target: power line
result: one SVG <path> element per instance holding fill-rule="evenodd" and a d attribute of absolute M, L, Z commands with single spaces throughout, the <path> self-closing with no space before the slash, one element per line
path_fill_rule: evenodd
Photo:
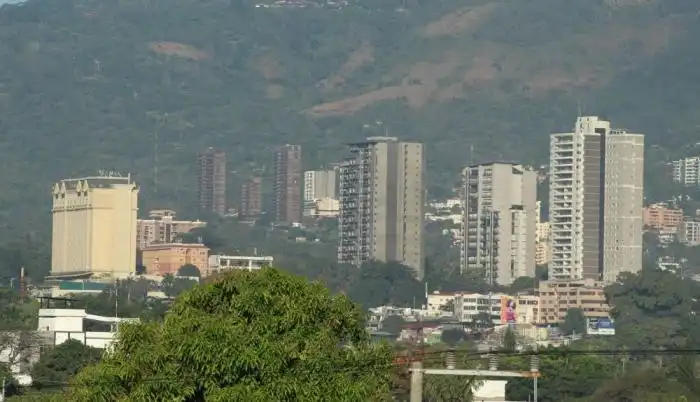
<path fill-rule="evenodd" d="M 517 352 L 501 351 L 479 352 L 464 352 L 454 351 L 460 357 L 485 357 L 489 355 L 507 356 L 511 357 L 522 356 L 556 356 L 579 355 L 601 355 L 605 356 L 614 355 L 700 355 L 700 349 L 668 349 L 664 350 L 656 349 L 608 350 L 559 350 L 554 349 L 548 350 Z M 407 367 L 407 363 L 390 362 L 385 364 L 374 364 L 355 366 L 317 367 L 310 367 L 306 368 L 296 367 L 287 368 L 286 371 L 295 374 L 310 374 L 321 371 L 325 374 L 365 374 L 368 369 L 391 369 Z M 126 385 L 130 382 L 119 378 L 111 380 L 101 380 L 93 381 L 83 384 L 77 384 L 70 382 L 61 382 L 53 381 L 41 382 L 40 378 L 35 380 L 41 384 L 42 388 L 49 389 L 90 387 L 102 385 Z M 159 384 L 181 384 L 191 382 L 197 382 L 199 378 L 193 377 L 181 376 L 179 382 L 171 377 L 155 378 L 144 378 L 132 383 L 137 384 L 150 383 Z M 442 350 L 425 353 L 419 356 L 407 354 L 401 357 L 422 357 L 423 363 L 444 363 L 442 356 L 450 351 Z"/>

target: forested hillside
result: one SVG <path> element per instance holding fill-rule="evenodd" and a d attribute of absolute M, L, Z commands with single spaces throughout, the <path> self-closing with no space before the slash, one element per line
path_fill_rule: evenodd
<path fill-rule="evenodd" d="M 30 0 L 23 4 L 0 7 L 0 158 L 3 168 L 0 177 L 0 219 L 3 236 L 17 236 L 30 230 L 44 231 L 48 218 L 50 183 L 66 176 L 94 173 L 99 167 L 132 172 L 142 187 L 144 206 L 172 206 L 185 210 L 194 203 L 194 155 L 206 145 L 227 150 L 232 171 L 243 174 L 253 171 L 269 171 L 270 151 L 277 143 L 303 144 L 307 168 L 338 159 L 346 142 L 360 139 L 376 130 L 427 142 L 431 195 L 450 188 L 462 166 L 469 162 L 472 145 L 474 161 L 499 158 L 542 164 L 547 156 L 548 132 L 569 129 L 578 110 L 611 118 L 615 125 L 646 133 L 649 144 L 673 145 L 696 141 L 700 87 L 700 49 L 692 40 L 700 37 L 699 2 L 690 0 L 358 0 L 341 7 L 309 2 L 307 7 L 259 7 L 246 0 Z M 154 153 L 158 154 L 158 187 L 153 184 Z"/>

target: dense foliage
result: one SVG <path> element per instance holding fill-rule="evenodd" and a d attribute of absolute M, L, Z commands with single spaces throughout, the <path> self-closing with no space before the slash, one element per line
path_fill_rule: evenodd
<path fill-rule="evenodd" d="M 227 274 L 208 284 L 196 288 L 180 297 L 162 323 L 152 322 L 121 327 L 117 345 L 98 365 L 85 370 L 78 375 L 66 398 L 73 401 L 118 400 L 175 400 L 192 401 L 269 400 L 363 401 L 383 398 L 389 391 L 390 355 L 388 350 L 379 345 L 372 345 L 365 331 L 363 313 L 345 296 L 333 296 L 322 286 L 269 268 L 256 273 L 238 272 Z"/>

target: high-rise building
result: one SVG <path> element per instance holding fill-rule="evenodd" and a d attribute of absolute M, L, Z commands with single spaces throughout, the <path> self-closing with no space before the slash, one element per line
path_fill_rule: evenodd
<path fill-rule="evenodd" d="M 695 156 L 677 160 L 671 162 L 672 170 L 672 176 L 673 182 L 681 184 L 687 187 L 700 186 L 700 157 Z"/>
<path fill-rule="evenodd" d="M 193 229 L 198 228 L 202 228 L 206 226 L 206 222 L 200 221 L 193 221 L 177 220 L 175 211 L 166 209 L 154 210 L 149 211 L 149 219 L 137 219 L 137 248 L 142 249 L 155 244 L 160 244 L 175 243 L 179 236 L 187 233 Z"/>
<path fill-rule="evenodd" d="M 463 170 L 463 226 L 464 240 L 462 244 L 461 259 L 462 270 L 478 271 L 484 275 L 486 281 L 491 284 L 510 285 L 516 278 L 524 276 L 534 276 L 535 268 L 535 243 L 537 212 L 537 173 L 519 164 L 496 162 L 469 166 Z"/>
<path fill-rule="evenodd" d="M 301 221 L 301 196 L 302 178 L 301 147 L 298 145 L 285 145 L 277 148 L 274 161 L 274 191 L 275 221 L 281 223 L 285 223 L 289 224 L 296 223 Z"/>
<path fill-rule="evenodd" d="M 201 212 L 211 212 L 220 215 L 224 215 L 226 211 L 226 154 L 222 151 L 212 148 L 208 148 L 207 150 L 199 154 L 198 159 L 199 174 L 198 175 L 198 195 L 199 207 Z"/>
<path fill-rule="evenodd" d="M 359 265 L 370 260 L 399 262 L 412 268 L 417 278 L 422 279 L 424 273 L 423 252 L 424 186 L 424 170 L 425 162 L 422 143 L 401 142 L 395 137 L 370 137 L 364 142 L 350 145 L 350 157 L 345 160 L 339 169 L 340 185 L 340 205 L 338 259 L 340 263 Z"/>
<path fill-rule="evenodd" d="M 262 210 L 262 179 L 259 177 L 253 177 L 246 180 L 241 186 L 239 209 L 239 217 L 244 220 L 254 220 L 260 217 Z"/>
<path fill-rule="evenodd" d="M 603 282 L 614 283 L 621 272 L 636 272 L 642 269 L 643 256 L 644 148 L 644 135 L 632 133 L 617 128 L 605 136 L 604 183 L 601 191 L 604 199 L 603 212 Z"/>
<path fill-rule="evenodd" d="M 304 205 L 304 216 L 312 215 L 315 210 L 315 205 L 318 200 L 325 199 L 337 199 L 336 181 L 337 169 L 325 170 L 308 171 L 304 172 L 304 191 L 303 195 Z"/>
<path fill-rule="evenodd" d="M 578 117 L 573 132 L 552 134 L 550 141 L 550 185 L 549 216 L 551 231 L 551 261 L 549 265 L 549 276 L 553 279 L 588 279 L 614 281 L 619 273 L 626 271 L 635 272 L 641 269 L 642 250 L 643 165 L 644 135 L 611 129 L 610 122 L 602 120 L 595 116 Z"/>
<path fill-rule="evenodd" d="M 314 201 L 323 198 L 336 198 L 337 194 L 336 187 L 336 177 L 337 173 L 335 169 L 327 170 L 306 171 L 304 174 L 304 201 Z"/>
<path fill-rule="evenodd" d="M 89 274 L 114 278 L 126 277 L 136 272 L 136 243 L 138 188 L 129 176 L 111 175 L 62 180 L 53 186 L 52 199 L 52 254 L 51 277 L 69 277 L 74 275 Z"/>

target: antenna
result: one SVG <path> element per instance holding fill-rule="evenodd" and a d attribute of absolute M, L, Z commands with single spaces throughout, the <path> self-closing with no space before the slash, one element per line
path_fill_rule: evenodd
<path fill-rule="evenodd" d="M 582 107 L 580 99 L 577 99 L 577 117 L 582 117 Z"/>

